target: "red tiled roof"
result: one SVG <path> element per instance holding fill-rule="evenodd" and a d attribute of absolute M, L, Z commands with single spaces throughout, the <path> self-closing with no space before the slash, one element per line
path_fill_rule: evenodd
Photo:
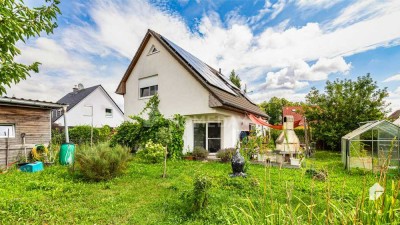
<path fill-rule="evenodd" d="M 282 112 L 283 116 L 290 115 L 292 115 L 294 117 L 294 121 L 298 121 L 301 120 L 299 125 L 302 126 L 304 125 L 303 109 L 302 106 L 285 106 L 283 107 L 282 108 Z"/>

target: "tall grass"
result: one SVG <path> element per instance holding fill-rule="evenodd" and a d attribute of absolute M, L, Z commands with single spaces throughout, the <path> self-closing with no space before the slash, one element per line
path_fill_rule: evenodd
<path fill-rule="evenodd" d="M 233 206 L 230 210 L 230 216 L 227 222 L 233 224 L 328 224 L 400 224 L 400 205 L 398 200 L 400 187 L 400 180 L 391 180 L 388 185 L 389 164 L 391 160 L 391 153 L 390 153 L 383 164 L 379 173 L 376 177 L 376 182 L 380 184 L 384 189 L 384 193 L 376 200 L 369 200 L 369 187 L 373 184 L 367 183 L 365 176 L 363 182 L 359 184 L 362 189 L 361 195 L 354 201 L 345 198 L 345 193 L 349 188 L 346 184 L 346 179 L 343 179 L 341 193 L 337 194 L 332 192 L 332 185 L 336 185 L 329 178 L 329 174 L 325 183 L 325 203 L 316 204 L 314 198 L 315 182 L 322 182 L 313 179 L 310 188 L 310 199 L 301 199 L 295 195 L 295 184 L 286 181 L 278 180 L 271 180 L 270 167 L 266 164 L 265 169 L 263 195 L 262 204 L 247 197 L 245 206 Z M 277 182 L 285 182 L 286 188 L 286 201 L 284 202 L 274 196 L 273 185 Z"/>

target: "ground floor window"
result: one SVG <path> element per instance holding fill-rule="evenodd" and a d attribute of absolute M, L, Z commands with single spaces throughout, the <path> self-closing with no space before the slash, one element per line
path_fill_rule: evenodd
<path fill-rule="evenodd" d="M 15 137 L 15 125 L 13 124 L 0 124 L 0 138 Z"/>
<path fill-rule="evenodd" d="M 204 123 L 194 123 L 194 147 L 202 147 L 213 153 L 218 151 L 221 147 L 221 123 L 216 122 Z"/>

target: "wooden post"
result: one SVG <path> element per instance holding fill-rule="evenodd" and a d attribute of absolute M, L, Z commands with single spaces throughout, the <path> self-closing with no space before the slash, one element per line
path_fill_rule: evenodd
<path fill-rule="evenodd" d="M 168 151 L 167 153 L 167 147 L 165 147 L 164 156 L 164 165 L 163 176 L 161 177 L 166 178 L 167 163 L 167 155 Z"/>
<path fill-rule="evenodd" d="M 9 132 L 9 128 L 7 131 L 6 146 L 6 169 L 8 169 L 8 163 L 9 149 L 9 134 L 10 136 Z"/>
<path fill-rule="evenodd" d="M 69 134 L 68 130 L 67 117 L 67 106 L 63 106 L 64 118 L 65 135 L 65 142 L 68 143 L 69 143 Z"/>
<path fill-rule="evenodd" d="M 305 142 L 306 152 L 306 156 L 310 157 L 311 155 L 310 149 L 309 147 L 308 132 L 308 128 L 307 119 L 308 118 L 304 117 L 304 130 Z"/>

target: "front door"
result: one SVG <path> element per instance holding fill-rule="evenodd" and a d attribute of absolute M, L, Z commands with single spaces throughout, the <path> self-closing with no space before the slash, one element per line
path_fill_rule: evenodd
<path fill-rule="evenodd" d="M 194 123 L 194 147 L 198 146 L 207 149 L 209 152 L 214 153 L 221 149 L 221 123 L 215 122 L 212 122 L 208 123 Z"/>

